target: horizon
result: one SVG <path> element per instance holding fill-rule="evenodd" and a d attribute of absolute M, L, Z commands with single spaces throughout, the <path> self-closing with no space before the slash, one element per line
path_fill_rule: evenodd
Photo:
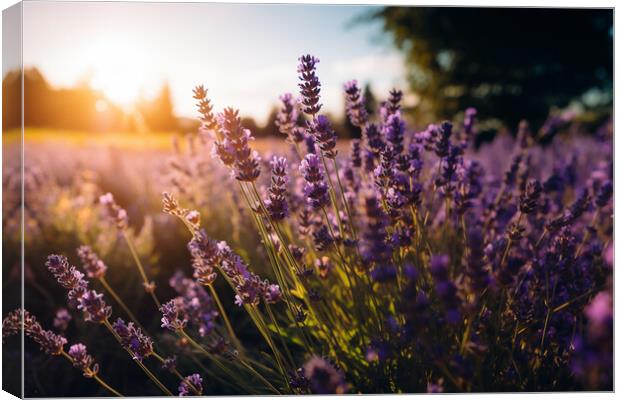
<path fill-rule="evenodd" d="M 135 102 L 141 98 L 153 98 L 166 82 L 170 88 L 175 114 L 179 117 L 196 118 L 192 88 L 204 83 L 217 110 L 230 106 L 238 107 L 241 113 L 264 125 L 272 108 L 278 105 L 280 95 L 285 92 L 297 93 L 297 57 L 310 52 L 319 58 L 318 75 L 323 85 L 322 96 L 325 112 L 340 116 L 344 106 L 342 86 L 347 80 L 357 79 L 361 85 L 370 84 L 378 99 L 384 98 L 391 87 L 407 88 L 404 57 L 394 49 L 378 22 L 354 22 L 377 6 L 285 5 L 249 5 L 214 3 L 85 3 L 32 1 L 24 4 L 24 68 L 36 67 L 54 88 L 66 88 L 84 84 L 103 93 L 106 98 L 127 112 L 133 112 Z"/>

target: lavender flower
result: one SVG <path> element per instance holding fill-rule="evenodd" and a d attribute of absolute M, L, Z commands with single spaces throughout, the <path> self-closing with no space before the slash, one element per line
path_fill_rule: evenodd
<path fill-rule="evenodd" d="M 215 327 L 215 323 L 218 313 L 211 297 L 204 288 L 199 285 L 194 281 L 185 277 L 179 270 L 169 281 L 170 285 L 179 293 L 180 297 L 173 299 L 178 310 L 183 319 L 187 319 L 188 323 L 197 327 L 201 337 L 206 336 L 212 332 Z"/>
<path fill-rule="evenodd" d="M 162 364 L 162 368 L 168 371 L 172 371 L 176 370 L 177 366 L 177 357 L 175 356 L 170 356 L 172 357 L 165 358 Z"/>
<path fill-rule="evenodd" d="M 180 307 L 178 307 L 178 302 L 174 299 L 166 303 L 161 306 L 160 311 L 162 314 L 161 323 L 162 321 L 161 327 L 166 328 L 172 331 L 176 331 L 184 329 L 187 324 L 187 319 L 184 315 L 183 317 Z"/>
<path fill-rule="evenodd" d="M 449 273 L 448 269 L 449 263 L 449 259 L 447 255 L 434 255 L 430 261 L 430 272 L 435 283 L 435 289 L 437 294 L 443 303 L 446 309 L 446 318 L 449 323 L 454 323 L 458 322 L 460 315 L 458 308 L 460 302 L 457 296 L 457 290 L 455 285 L 449 278 Z"/>
<path fill-rule="evenodd" d="M 384 119 L 387 121 L 388 117 L 395 114 L 399 113 L 401 106 L 401 101 L 403 96 L 403 92 L 394 88 L 390 90 L 388 99 L 382 107 L 384 111 L 385 117 Z"/>
<path fill-rule="evenodd" d="M 438 157 L 444 157 L 448 156 L 450 148 L 450 137 L 452 133 L 452 123 L 448 121 L 444 121 L 441 125 L 437 130 L 437 137 L 434 143 L 434 150 Z"/>
<path fill-rule="evenodd" d="M 293 142 L 298 142 L 293 132 L 297 124 L 298 116 L 298 110 L 292 95 L 291 93 L 286 93 L 280 96 L 280 99 L 282 103 L 282 107 L 277 114 L 275 123 L 281 133 L 285 135 Z"/>
<path fill-rule="evenodd" d="M 207 237 L 205 230 L 201 228 L 194 236 L 188 244 L 188 248 L 192 258 L 192 266 L 195 270 L 193 275 L 201 285 L 207 286 L 212 284 L 215 280 L 217 276 L 215 270 L 221 261 L 217 244 L 217 242 Z"/>
<path fill-rule="evenodd" d="M 67 329 L 72 317 L 66 308 L 61 308 L 61 309 L 57 310 L 53 323 L 54 326 L 58 331 L 63 332 Z"/>
<path fill-rule="evenodd" d="M 103 300 L 103 294 L 98 293 L 94 290 L 90 290 L 85 293 L 79 299 L 78 309 L 82 310 L 85 316 L 85 320 L 97 323 L 102 323 L 108 319 L 111 315 L 112 311 L 111 307 L 106 304 L 105 300 Z"/>
<path fill-rule="evenodd" d="M 312 121 L 307 123 L 308 125 L 308 132 L 314 137 L 316 142 L 321 150 L 327 158 L 335 158 L 337 154 L 336 145 L 336 135 L 327 117 L 323 115 L 320 115 Z"/>
<path fill-rule="evenodd" d="M 193 389 L 197 391 L 196 395 L 202 395 L 202 379 L 199 374 L 192 374 L 192 375 L 185 377 L 178 387 L 179 396 L 186 396 L 190 394 L 190 389 Z"/>
<path fill-rule="evenodd" d="M 213 107 L 209 99 L 207 98 L 208 90 L 201 85 L 196 87 L 193 91 L 194 95 L 193 98 L 198 101 L 197 105 L 199 113 L 201 114 L 201 120 L 205 128 L 213 132 L 217 127 L 217 122 L 215 117 L 213 113 Z"/>
<path fill-rule="evenodd" d="M 153 354 L 153 343 L 152 339 L 145 335 L 140 328 L 138 328 L 131 322 L 127 324 L 127 323 L 119 317 L 113 325 L 113 329 L 119 337 L 121 345 L 132 353 L 135 360 L 142 362 L 146 358 Z"/>
<path fill-rule="evenodd" d="M 46 266 L 56 279 L 61 286 L 69 291 L 68 296 L 69 300 L 74 301 L 78 301 L 87 291 L 88 282 L 84 278 L 84 274 L 78 271 L 74 266 L 70 266 L 66 257 L 59 255 L 51 255 L 47 257 Z"/>
<path fill-rule="evenodd" d="M 404 146 L 403 144 L 405 128 L 405 124 L 404 123 L 398 114 L 393 114 L 388 117 L 385 125 L 383 129 L 384 130 L 383 134 L 386 139 L 391 145 L 395 153 L 398 154 L 402 153 Z"/>
<path fill-rule="evenodd" d="M 253 139 L 250 131 L 242 126 L 238 110 L 231 108 L 226 108 L 222 113 L 218 114 L 218 121 L 219 127 L 224 139 L 215 142 L 214 153 L 221 161 L 225 165 L 232 168 L 234 173 L 235 179 L 246 182 L 253 182 L 260 176 L 260 158 L 256 152 L 251 150 L 249 146 L 249 141 Z"/>
<path fill-rule="evenodd" d="M 364 197 L 365 212 L 366 218 L 365 230 L 363 232 L 363 238 L 360 249 L 362 257 L 365 262 L 384 263 L 390 259 L 391 253 L 391 248 L 387 240 L 387 234 L 386 230 L 387 224 L 386 215 L 381 207 L 380 202 L 375 193 L 371 191 L 367 191 Z"/>
<path fill-rule="evenodd" d="M 525 192 L 521 195 L 519 205 L 520 211 L 525 214 L 533 213 L 536 210 L 538 201 L 542 192 L 542 187 L 539 181 L 534 180 L 527 183 Z"/>
<path fill-rule="evenodd" d="M 286 186 L 288 182 L 287 167 L 287 160 L 282 157 L 274 157 L 271 161 L 272 172 L 271 183 L 269 189 L 269 198 L 265 201 L 265 205 L 270 216 L 274 221 L 279 221 L 285 219 L 289 214 L 288 203 L 286 199 Z"/>
<path fill-rule="evenodd" d="M 346 96 L 346 113 L 353 125 L 362 129 L 366 124 L 368 120 L 368 113 L 365 107 L 365 100 L 356 80 L 353 80 L 345 83 L 344 88 Z"/>
<path fill-rule="evenodd" d="M 377 156 L 382 152 L 385 147 L 385 143 L 382 136 L 381 132 L 377 126 L 377 125 L 371 123 L 366 126 L 365 134 L 366 142 L 370 150 Z"/>
<path fill-rule="evenodd" d="M 334 239 L 330 233 L 326 225 L 322 224 L 313 231 L 313 241 L 318 251 L 328 251 L 329 247 L 334 243 Z"/>
<path fill-rule="evenodd" d="M 474 108 L 470 107 L 465 110 L 465 115 L 463 123 L 463 129 L 465 133 L 466 137 L 470 137 L 474 132 L 474 125 L 477 114 L 477 110 Z"/>
<path fill-rule="evenodd" d="M 96 253 L 88 246 L 83 245 L 77 249 L 77 253 L 82 263 L 83 268 L 89 278 L 100 278 L 104 276 L 107 267 L 102 260 L 100 260 Z"/>
<path fill-rule="evenodd" d="M 607 205 L 613 193 L 613 183 L 608 180 L 602 184 L 597 193 L 595 199 L 595 203 L 597 207 L 601 208 Z"/>
<path fill-rule="evenodd" d="M 236 297 L 235 303 L 240 306 L 245 304 L 252 305 L 258 305 L 262 297 L 266 302 L 276 302 L 280 300 L 279 291 L 279 287 L 277 288 L 266 280 L 262 280 L 256 275 L 250 272 L 244 261 L 236 254 L 235 254 L 225 242 L 220 242 L 218 245 L 222 260 L 221 267 L 224 272 L 233 283 L 235 285 Z"/>
<path fill-rule="evenodd" d="M 58 355 L 62 353 L 67 340 L 62 336 L 49 331 L 44 330 L 34 315 L 30 314 L 27 310 L 18 309 L 9 313 L 2 323 L 2 331 L 3 341 L 8 337 L 19 333 L 23 330 L 25 335 L 35 341 L 45 353 L 53 355 Z"/>
<path fill-rule="evenodd" d="M 320 209 L 326 205 L 329 201 L 328 194 L 328 187 L 325 182 L 323 173 L 321 169 L 321 162 L 319 157 L 314 154 L 307 154 L 302 161 L 300 167 L 300 171 L 306 183 L 303 190 L 309 205 L 314 209 Z"/>
<path fill-rule="evenodd" d="M 361 144 L 360 140 L 356 139 L 355 139 L 351 141 L 351 157 L 350 155 L 352 167 L 359 168 L 362 166 L 361 149 Z"/>
<path fill-rule="evenodd" d="M 72 358 L 73 366 L 83 371 L 85 377 L 93 377 L 97 374 L 99 370 L 99 366 L 96 362 L 94 365 L 94 358 L 88 354 L 86 346 L 80 343 L 70 346 L 68 353 Z"/>
<path fill-rule="evenodd" d="M 316 75 L 316 65 L 320 60 L 310 55 L 304 55 L 299 58 L 299 65 L 297 69 L 301 83 L 298 84 L 302 98 L 301 102 L 303 111 L 307 114 L 314 116 L 319 112 L 322 106 L 319 102 L 320 98 L 319 99 L 321 85 L 317 76 Z"/>
<path fill-rule="evenodd" d="M 120 231 L 124 231 L 128 226 L 128 216 L 126 210 L 122 208 L 116 203 L 112 194 L 111 193 L 107 193 L 99 197 L 99 202 L 104 208 L 109 218 L 115 223 L 117 227 Z"/>
<path fill-rule="evenodd" d="M 306 378 L 309 382 L 311 390 L 316 394 L 345 394 L 348 390 L 348 385 L 344 379 L 344 375 L 325 359 L 317 356 L 312 356 L 304 365 L 303 370 Z"/>

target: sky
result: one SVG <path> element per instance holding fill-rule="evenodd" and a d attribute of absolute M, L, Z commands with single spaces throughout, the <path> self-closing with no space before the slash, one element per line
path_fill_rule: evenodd
<path fill-rule="evenodd" d="M 163 82 L 169 82 L 177 115 L 196 117 L 192 88 L 204 83 L 216 108 L 233 106 L 262 123 L 283 92 L 297 93 L 297 59 L 302 54 L 309 53 L 321 58 L 317 73 L 323 85 L 322 95 L 325 111 L 340 115 L 343 105 L 342 85 L 348 80 L 357 79 L 361 84 L 370 83 L 377 98 L 384 98 L 391 87 L 405 87 L 403 56 L 394 50 L 390 40 L 382 31 L 379 22 L 354 23 L 356 18 L 374 9 L 370 6 L 210 4 L 186 3 L 85 3 L 24 1 L 23 54 L 24 67 L 37 66 L 53 86 L 65 87 L 84 82 L 100 90 L 110 99 L 130 110 L 137 96 L 151 97 L 159 91 Z"/>

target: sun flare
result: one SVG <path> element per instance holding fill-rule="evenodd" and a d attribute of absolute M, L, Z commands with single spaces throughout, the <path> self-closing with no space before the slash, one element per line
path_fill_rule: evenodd
<path fill-rule="evenodd" d="M 93 72 L 89 83 L 94 89 L 101 90 L 109 100 L 125 108 L 131 108 L 138 99 L 145 85 L 139 70 L 139 63 L 134 61 L 141 58 L 140 49 L 122 38 L 107 38 L 94 43 L 87 55 L 91 64 Z"/>

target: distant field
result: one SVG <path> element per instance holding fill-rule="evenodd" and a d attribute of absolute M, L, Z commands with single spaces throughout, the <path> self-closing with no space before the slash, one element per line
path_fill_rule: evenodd
<path fill-rule="evenodd" d="M 110 147 L 134 150 L 171 150 L 174 136 L 183 136 L 183 135 L 167 132 L 134 133 L 130 132 L 90 132 L 37 128 L 26 128 L 25 133 L 25 140 L 30 143 L 45 144 L 64 144 L 79 147 Z M 251 147 L 261 153 L 277 150 L 281 152 L 286 143 L 284 136 L 280 137 L 262 138 L 252 142 Z M 12 130 L 2 133 L 2 144 L 8 145 L 19 141 L 21 132 L 17 130 Z M 341 153 L 348 151 L 349 139 L 340 139 L 337 146 Z"/>
<path fill-rule="evenodd" d="M 26 128 L 25 133 L 25 140 L 31 143 L 56 145 L 60 144 L 83 148 L 117 148 L 131 150 L 154 150 L 165 151 L 172 150 L 173 137 L 177 134 L 180 138 L 182 135 L 169 132 L 157 132 L 143 133 L 121 132 L 87 132 L 38 128 Z M 257 139 L 252 143 L 252 147 L 259 152 L 281 151 L 286 144 L 284 136 L 280 138 L 269 138 Z M 18 142 L 20 138 L 20 130 L 11 130 L 2 134 L 2 141 L 4 145 Z M 342 140 L 339 146 L 343 152 L 348 146 L 348 141 Z M 181 140 L 181 145 L 185 142 Z"/>
<path fill-rule="evenodd" d="M 125 148 L 171 149 L 173 133 L 144 133 L 110 132 L 100 133 L 38 128 L 27 128 L 25 131 L 25 140 L 29 142 L 40 143 L 56 143 L 61 142 L 70 145 L 82 147 L 99 146 L 111 146 Z M 12 130 L 3 133 L 3 144 L 8 144 L 16 142 L 20 140 L 20 130 Z"/>

